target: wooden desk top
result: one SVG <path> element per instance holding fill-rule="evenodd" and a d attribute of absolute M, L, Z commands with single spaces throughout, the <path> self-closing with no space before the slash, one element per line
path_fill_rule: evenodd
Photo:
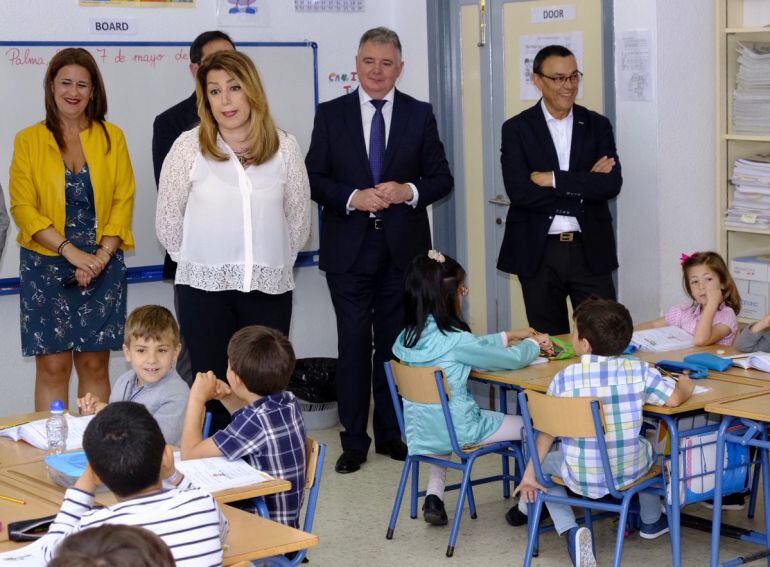
<path fill-rule="evenodd" d="M 704 409 L 706 405 L 719 401 L 754 395 L 770 390 L 770 382 L 760 382 L 752 380 L 739 380 L 732 376 L 715 373 L 711 373 L 709 378 L 696 380 L 696 386 L 707 387 L 709 391 L 693 395 L 686 403 L 676 407 L 664 407 L 649 405 L 644 405 L 644 410 L 650 413 L 671 415 Z M 572 359 L 564 361 L 555 361 L 514 371 L 473 371 L 471 376 L 525 389 L 529 389 L 540 392 L 546 392 L 553 376 L 562 368 L 578 359 Z M 669 355 L 673 353 L 644 353 L 657 355 L 654 360 L 659 360 L 663 358 L 661 354 Z"/>
<path fill-rule="evenodd" d="M 31 462 L 0 468 L 0 479 L 15 485 L 25 485 L 34 486 L 37 492 L 57 505 L 61 502 L 66 489 L 51 481 L 45 464 L 40 456 L 38 460 Z M 291 488 L 291 482 L 284 479 L 274 479 L 272 480 L 217 492 L 213 494 L 219 503 L 223 504 L 236 501 L 283 492 Z M 96 492 L 96 503 L 103 505 L 111 505 L 117 501 L 111 492 Z"/>
<path fill-rule="evenodd" d="M 770 392 L 765 392 L 758 395 L 746 396 L 736 399 L 709 404 L 705 407 L 708 412 L 724 415 L 727 415 L 761 421 L 770 422 Z"/>
<path fill-rule="evenodd" d="M 233 565 L 244 561 L 258 559 L 305 549 L 317 545 L 319 540 L 317 536 L 223 504 L 222 509 L 230 524 L 229 531 L 224 550 L 224 565 Z M 4 522 L 19 521 L 54 514 L 59 510 L 57 505 L 53 511 L 39 509 L 35 514 L 25 514 L 33 509 L 3 517 Z M 0 542 L 0 552 L 16 549 L 27 544 L 7 541 L 7 526 L 3 525 L 5 532 Z M 0 513 L 4 513 L 4 507 L 0 502 Z M 31 504 L 28 500 L 27 508 Z"/>
<path fill-rule="evenodd" d="M 59 504 L 53 503 L 47 499 L 39 496 L 33 488 L 24 488 L 0 481 L 0 494 L 23 500 L 25 504 L 14 503 L 0 499 L 0 520 L 2 524 L 0 531 L 0 542 L 8 542 L 8 523 L 33 519 L 52 515 L 58 512 Z"/>

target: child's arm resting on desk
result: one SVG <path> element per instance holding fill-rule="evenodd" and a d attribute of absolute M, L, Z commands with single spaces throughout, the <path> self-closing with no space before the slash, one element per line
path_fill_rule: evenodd
<path fill-rule="evenodd" d="M 517 344 L 509 346 L 503 342 L 503 334 L 498 333 L 477 338 L 472 342 L 458 345 L 452 353 L 458 361 L 469 366 L 483 368 L 490 370 L 511 370 L 524 367 L 531 363 L 540 354 L 540 347 L 537 341 L 533 339 L 526 339 Z"/>
<path fill-rule="evenodd" d="M 41 543 L 45 560 L 50 560 L 61 541 L 71 533 L 79 530 L 82 516 L 93 509 L 95 488 L 100 482 L 88 464 L 84 471 L 74 486 L 66 491 L 60 510 L 50 527 L 48 533 L 42 538 Z"/>
<path fill-rule="evenodd" d="M 222 453 L 214 442 L 212 437 L 202 439 L 202 427 L 206 402 L 213 399 L 218 399 L 230 394 L 230 389 L 226 384 L 216 378 L 212 371 L 205 373 L 198 373 L 189 394 L 181 440 L 181 456 L 183 460 L 209 457 L 222 456 Z"/>
<path fill-rule="evenodd" d="M 671 395 L 669 396 L 664 405 L 667 407 L 677 407 L 689 400 L 693 393 L 695 385 L 694 381 L 690 379 L 688 373 L 683 373 L 678 379 Z"/>
<path fill-rule="evenodd" d="M 669 324 L 665 317 L 655 319 L 640 323 L 634 326 L 634 331 L 663 327 Z"/>
<path fill-rule="evenodd" d="M 521 481 L 515 488 L 513 495 L 520 494 L 525 502 L 534 502 L 538 491 L 547 492 L 547 489 L 536 480 L 535 475 L 533 462 L 530 458 Z M 536 440 L 537 457 L 541 463 L 543 458 L 547 455 L 555 439 L 550 435 L 540 432 Z"/>

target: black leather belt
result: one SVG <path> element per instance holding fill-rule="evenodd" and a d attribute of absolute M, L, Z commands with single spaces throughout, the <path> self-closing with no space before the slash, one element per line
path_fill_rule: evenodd
<path fill-rule="evenodd" d="M 565 233 L 553 234 L 547 234 L 548 239 L 555 240 L 562 242 L 572 242 L 581 240 L 582 237 L 581 232 L 563 232 Z"/>
<path fill-rule="evenodd" d="M 384 222 L 382 218 L 376 217 L 371 217 L 370 216 L 368 225 L 370 229 L 376 230 L 380 230 L 384 229 Z"/>

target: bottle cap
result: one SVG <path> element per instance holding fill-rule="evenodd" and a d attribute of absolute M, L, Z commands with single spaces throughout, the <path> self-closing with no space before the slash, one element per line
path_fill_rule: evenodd
<path fill-rule="evenodd" d="M 62 412 L 64 411 L 64 404 L 62 400 L 55 400 L 50 404 L 50 409 L 51 411 Z"/>

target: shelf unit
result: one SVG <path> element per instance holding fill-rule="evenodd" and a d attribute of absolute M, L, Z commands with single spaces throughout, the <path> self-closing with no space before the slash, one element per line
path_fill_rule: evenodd
<path fill-rule="evenodd" d="M 726 228 L 724 218 L 725 211 L 731 205 L 734 188 L 729 181 L 735 159 L 770 153 L 770 132 L 765 135 L 753 135 L 734 133 L 732 127 L 733 94 L 738 67 L 736 50 L 738 42 L 757 42 L 770 43 L 770 28 L 756 27 L 744 27 L 743 0 L 717 0 L 716 29 L 716 61 L 717 65 L 716 80 L 716 140 L 716 201 L 717 248 L 727 262 L 736 257 L 770 250 L 770 229 Z M 746 322 L 751 319 L 740 318 Z"/>

